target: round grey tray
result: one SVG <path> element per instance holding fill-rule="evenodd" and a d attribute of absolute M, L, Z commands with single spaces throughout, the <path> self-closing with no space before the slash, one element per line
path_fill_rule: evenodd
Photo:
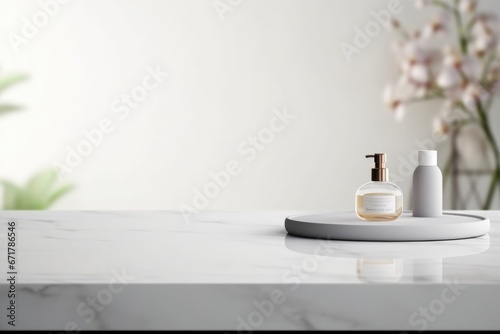
<path fill-rule="evenodd" d="M 385 222 L 373 222 L 360 220 L 353 212 L 333 212 L 328 212 L 295 215 L 287 217 L 285 221 L 285 229 L 292 235 L 311 238 L 359 241 L 423 241 L 460 239 L 478 237 L 488 233 L 490 225 L 489 219 L 481 216 L 458 213 L 443 213 L 442 217 L 424 218 L 413 217 L 411 212 L 405 212 L 398 220 Z"/>

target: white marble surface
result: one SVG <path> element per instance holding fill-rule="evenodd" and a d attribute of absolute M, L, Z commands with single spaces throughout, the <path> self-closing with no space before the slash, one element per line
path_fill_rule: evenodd
<path fill-rule="evenodd" d="M 500 321 L 494 311 L 500 307 L 500 211 L 468 211 L 491 219 L 489 236 L 455 241 L 400 243 L 357 242 L 305 239 L 287 235 L 283 225 L 285 217 L 298 212 L 208 212 L 187 218 L 175 212 L 131 212 L 0 212 L 0 268 L 6 268 L 6 233 L 8 220 L 16 220 L 18 230 L 18 247 L 19 329 L 62 329 L 73 321 L 82 329 L 245 329 L 256 309 L 255 303 L 268 299 L 276 288 L 287 298 L 283 304 L 274 303 L 272 315 L 254 319 L 253 329 L 418 329 L 423 325 L 420 314 L 411 319 L 413 313 L 434 300 L 455 281 L 467 290 L 433 320 L 427 320 L 426 326 L 433 329 L 500 328 Z M 95 309 L 92 317 L 87 298 L 106 295 L 114 297 L 112 301 Z M 0 301 L 3 307 L 7 304 L 5 282 L 0 288 Z M 110 288 L 110 282 L 118 283 L 124 276 L 127 283 Z M 9 328 L 3 315 L 0 328 Z M 246 319 L 247 325 L 242 325 L 240 319 Z"/>
<path fill-rule="evenodd" d="M 458 278 L 462 281 L 472 283 L 500 283 L 500 212 L 474 212 L 490 218 L 492 223 L 489 236 L 479 238 L 436 242 L 376 243 L 372 242 L 324 241 L 287 236 L 283 225 L 285 217 L 293 212 L 204 213 L 191 217 L 192 221 L 188 223 L 179 214 L 168 212 L 20 212 L 0 213 L 1 244 L 5 245 L 7 219 L 16 219 L 18 231 L 19 283 L 103 283 L 111 279 L 113 270 L 124 270 L 135 278 L 134 283 L 287 283 L 289 270 L 295 266 L 312 266 L 302 269 L 310 271 L 306 283 L 362 283 L 357 274 L 359 265 L 357 259 L 374 258 L 401 259 L 405 267 L 398 282 L 425 282 L 424 273 L 412 270 L 414 260 L 420 258 L 443 262 L 443 278 Z M 6 267 L 6 256 L 0 256 L 0 268 Z M 313 255 L 316 248 L 319 255 Z"/>

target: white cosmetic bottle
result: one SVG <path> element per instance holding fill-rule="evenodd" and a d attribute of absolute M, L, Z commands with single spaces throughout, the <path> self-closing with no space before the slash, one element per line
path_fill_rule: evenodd
<path fill-rule="evenodd" d="M 443 187 L 442 174 L 437 164 L 437 151 L 433 150 L 423 150 L 418 152 L 418 165 L 413 174 L 413 195 L 412 197 L 413 217 L 437 217 L 442 216 L 442 197 Z"/>

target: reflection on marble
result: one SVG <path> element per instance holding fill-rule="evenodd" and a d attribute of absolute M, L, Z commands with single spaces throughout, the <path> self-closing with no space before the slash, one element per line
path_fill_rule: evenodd
<path fill-rule="evenodd" d="M 315 255 L 317 251 L 332 258 L 357 258 L 356 273 L 359 280 L 364 283 L 429 282 L 438 283 L 443 281 L 443 258 L 465 256 L 477 254 L 487 251 L 490 245 L 490 239 L 488 235 L 475 238 L 457 240 L 417 242 L 372 242 L 360 241 L 356 242 L 332 240 L 306 239 L 287 234 L 285 238 L 285 245 L 290 250 L 309 255 Z"/>
<path fill-rule="evenodd" d="M 402 330 L 419 329 L 408 318 L 421 307 L 426 307 L 457 281 L 467 288 L 453 303 L 446 305 L 446 311 L 427 324 L 429 329 L 500 329 L 500 320 L 496 313 L 500 304 L 500 212 L 477 212 L 491 219 L 490 236 L 465 240 L 413 243 L 379 243 L 305 239 L 286 235 L 283 224 L 285 217 L 298 212 L 256 212 L 236 213 L 208 212 L 197 215 L 188 225 L 180 214 L 173 212 L 0 212 L 0 230 L 6 230 L 8 219 L 18 222 L 18 329 L 38 329 L 61 330 L 75 325 L 80 329 L 243 329 L 353 329 L 389 329 Z M 5 310 L 8 286 L 0 283 L 0 307 Z M 270 303 L 271 295 L 282 291 L 282 303 Z M 6 233 L 0 233 L 0 246 L 5 253 Z M 0 329 L 8 329 L 6 318 L 1 316 Z M 0 256 L 0 268 L 6 268 L 6 256 Z"/>

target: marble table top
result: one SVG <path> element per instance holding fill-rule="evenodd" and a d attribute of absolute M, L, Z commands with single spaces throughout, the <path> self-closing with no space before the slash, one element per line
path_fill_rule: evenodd
<path fill-rule="evenodd" d="M 129 212 L 0 211 L 0 268 L 8 279 L 7 246 L 8 221 L 16 223 L 16 282 L 5 280 L 0 285 L 0 305 L 6 314 L 0 316 L 0 329 L 37 329 L 59 331 L 120 329 L 125 330 L 188 330 L 192 329 L 231 330 L 248 333 L 256 329 L 356 329 L 422 330 L 431 329 L 499 329 L 500 287 L 500 211 L 470 211 L 466 213 L 488 217 L 492 221 L 489 234 L 481 237 L 461 240 L 433 242 L 357 242 L 298 238 L 287 234 L 284 227 L 285 217 L 300 212 L 206 212 L 186 216 L 175 212 Z M 8 309 L 15 300 L 15 311 Z"/>
<path fill-rule="evenodd" d="M 262 283 L 293 284 L 298 281 L 305 284 L 322 283 L 336 284 L 403 283 L 436 283 L 457 278 L 463 283 L 496 284 L 500 282 L 500 211 L 466 211 L 490 218 L 491 224 L 489 235 L 477 238 L 450 241 L 393 243 L 340 241 L 299 238 L 287 234 L 284 228 L 284 220 L 289 215 L 299 213 L 295 211 L 252 212 L 206 212 L 188 217 L 175 212 L 157 211 L 142 212 L 138 211 L 105 212 L 83 211 L 79 212 L 51 211 L 6 211 L 0 213 L 1 223 L 0 247 L 6 248 L 7 220 L 15 220 L 17 225 L 18 283 L 107 283 L 117 270 L 125 272 L 137 283 Z M 0 268 L 7 267 L 6 256 L 0 256 Z"/>

